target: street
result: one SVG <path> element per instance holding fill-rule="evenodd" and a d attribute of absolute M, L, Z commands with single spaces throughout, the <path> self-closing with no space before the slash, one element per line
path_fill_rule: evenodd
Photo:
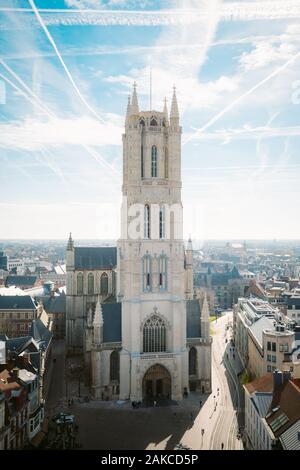
<path fill-rule="evenodd" d="M 236 353 L 234 360 L 232 347 L 230 343 L 231 329 L 226 329 L 228 323 L 232 321 L 232 313 L 228 313 L 212 323 L 213 344 L 212 349 L 212 372 L 213 386 L 211 395 L 202 395 L 196 392 L 190 393 L 188 397 L 174 405 L 168 406 L 144 407 L 133 410 L 129 402 L 105 402 L 98 400 L 93 400 L 84 403 L 76 397 L 77 386 L 71 391 L 73 387 L 69 384 L 69 396 L 74 396 L 74 404 L 68 407 L 66 397 L 64 351 L 63 344 L 58 344 L 55 349 L 56 362 L 54 365 L 47 407 L 48 412 L 52 414 L 65 410 L 71 411 L 75 416 L 76 422 L 79 426 L 79 442 L 82 449 L 136 450 L 140 449 L 155 450 L 174 449 L 175 445 L 181 444 L 195 450 L 222 449 L 222 442 L 224 449 L 243 449 L 242 441 L 237 438 L 238 427 L 242 425 L 243 394 L 236 375 L 242 368 Z M 203 403 L 200 409 L 200 399 Z"/>
<path fill-rule="evenodd" d="M 181 440 L 182 443 L 193 449 L 214 450 L 221 450 L 224 443 L 224 450 L 234 450 L 243 449 L 243 445 L 241 440 L 237 438 L 238 428 L 243 425 L 242 421 L 243 417 L 243 393 L 236 374 L 240 371 L 242 367 L 237 354 L 233 352 L 230 342 L 231 333 L 231 329 L 226 329 L 227 325 L 232 321 L 232 314 L 231 312 L 224 315 L 212 323 L 213 338 L 212 351 L 212 392 L 199 412 L 192 428 L 188 430 Z M 227 343 L 224 341 L 227 337 Z"/>
<path fill-rule="evenodd" d="M 58 340 L 53 342 L 52 349 L 52 357 L 51 372 L 47 386 L 46 403 L 45 409 L 47 414 L 53 415 L 60 410 L 65 400 L 66 393 L 65 386 L 65 344 L 63 340 Z"/>

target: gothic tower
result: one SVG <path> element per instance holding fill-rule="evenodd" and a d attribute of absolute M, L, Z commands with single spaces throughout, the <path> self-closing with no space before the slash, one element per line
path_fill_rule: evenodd
<path fill-rule="evenodd" d="M 176 400 L 180 399 L 189 386 L 186 322 L 186 290 L 185 253 L 182 232 L 181 169 L 181 130 L 175 87 L 169 117 L 165 100 L 163 111 L 140 111 L 135 83 L 133 93 L 128 103 L 123 141 L 123 195 L 121 221 L 121 237 L 118 242 L 117 295 L 122 304 L 122 351 L 120 357 L 120 399 L 140 400 L 146 396 L 168 396 Z M 189 297 L 192 298 L 192 284 L 189 279 L 188 289 Z M 191 264 L 191 253 L 187 261 Z"/>

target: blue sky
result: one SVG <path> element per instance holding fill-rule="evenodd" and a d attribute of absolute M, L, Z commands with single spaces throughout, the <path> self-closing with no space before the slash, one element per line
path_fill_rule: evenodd
<path fill-rule="evenodd" d="M 153 101 L 155 109 L 162 109 L 164 96 L 170 101 L 174 82 L 176 86 L 183 130 L 182 163 L 184 218 L 184 232 L 198 239 L 219 238 L 254 239 L 299 238 L 300 162 L 299 155 L 300 117 L 300 2 L 293 0 L 230 1 L 212 0 L 144 1 L 128 0 L 0 0 L 0 205 L 1 215 L 0 238 L 66 238 L 70 230 L 75 238 L 118 238 L 122 159 L 121 137 L 128 95 L 131 91 L 133 81 L 137 80 L 140 108 L 149 109 L 149 70 L 151 65 L 153 80 Z"/>

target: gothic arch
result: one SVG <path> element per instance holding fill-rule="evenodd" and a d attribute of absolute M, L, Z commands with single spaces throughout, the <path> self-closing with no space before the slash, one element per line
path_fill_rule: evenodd
<path fill-rule="evenodd" d="M 107 295 L 108 293 L 108 276 L 106 272 L 105 272 L 101 275 L 100 282 L 100 291 L 101 295 Z"/>
<path fill-rule="evenodd" d="M 88 295 L 94 295 L 94 274 L 90 272 L 88 275 Z"/>
<path fill-rule="evenodd" d="M 197 351 L 195 347 L 191 347 L 189 351 L 189 375 L 196 375 L 197 371 Z"/>
<path fill-rule="evenodd" d="M 151 149 L 151 177 L 157 177 L 157 173 L 158 173 L 157 169 L 158 161 L 157 154 L 158 154 L 157 150 L 157 146 L 155 145 L 153 145 Z"/>
<path fill-rule="evenodd" d="M 110 381 L 115 381 L 119 382 L 120 380 L 120 358 L 119 351 L 115 350 L 110 354 Z"/>
<path fill-rule="evenodd" d="M 83 288 L 84 284 L 83 283 L 83 272 L 82 274 L 81 272 L 77 274 L 77 295 L 83 295 Z"/>
<path fill-rule="evenodd" d="M 151 213 L 150 204 L 146 203 L 144 207 L 144 238 L 146 239 L 150 239 L 151 237 Z"/>
<path fill-rule="evenodd" d="M 158 124 L 157 120 L 155 116 L 152 116 L 150 122 L 150 126 L 157 126 Z"/>
<path fill-rule="evenodd" d="M 162 317 L 154 313 L 144 322 L 143 329 L 143 353 L 152 353 L 167 352 L 167 330 L 166 325 Z"/>
<path fill-rule="evenodd" d="M 155 306 L 153 310 L 153 311 L 147 315 L 141 323 L 140 328 L 141 332 L 143 329 L 143 327 L 147 320 L 148 320 L 154 315 L 156 315 L 160 317 L 165 324 L 167 329 L 170 330 L 171 328 L 170 322 L 167 319 L 164 315 L 160 313 L 158 309 Z"/>
<path fill-rule="evenodd" d="M 172 383 L 171 374 L 167 367 L 158 363 L 155 363 L 149 367 L 144 374 L 142 382 L 142 387 L 143 399 L 164 398 L 171 398 Z"/>

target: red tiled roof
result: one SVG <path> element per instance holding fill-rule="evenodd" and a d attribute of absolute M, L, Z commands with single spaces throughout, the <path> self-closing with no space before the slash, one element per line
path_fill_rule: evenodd
<path fill-rule="evenodd" d="M 21 388 L 21 385 L 15 381 L 10 372 L 6 369 L 1 372 L 0 373 L 0 390 L 4 392 L 7 391 Z"/>
<path fill-rule="evenodd" d="M 253 380 L 253 381 L 246 384 L 244 386 L 250 394 L 254 393 L 255 392 L 272 392 L 273 390 L 273 377 L 272 373 L 268 373 L 258 379 Z"/>

